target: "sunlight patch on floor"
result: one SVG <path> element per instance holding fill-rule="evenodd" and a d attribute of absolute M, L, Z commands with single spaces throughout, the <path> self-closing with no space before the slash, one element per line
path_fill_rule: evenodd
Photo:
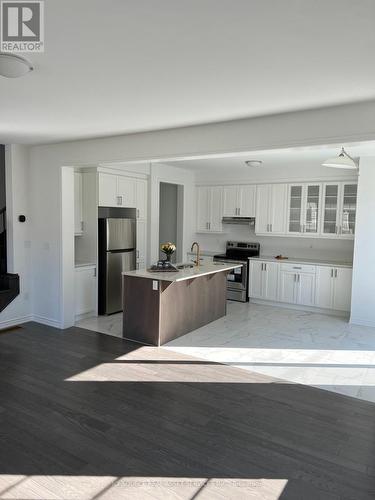
<path fill-rule="evenodd" d="M 278 500 L 287 485 L 287 479 L 266 479 L 196 478 L 156 477 L 128 477 L 76 475 L 77 476 L 55 475 L 46 476 L 42 475 L 5 475 L 0 475 L 0 499 L 5 500 L 35 500 L 43 498 L 50 499 L 78 500 L 113 500 L 119 498 L 146 500 L 173 498 L 178 498 L 182 500 L 222 498 L 251 499 Z"/>

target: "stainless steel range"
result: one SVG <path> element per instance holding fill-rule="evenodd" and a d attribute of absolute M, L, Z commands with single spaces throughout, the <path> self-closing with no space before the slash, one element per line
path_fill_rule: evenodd
<path fill-rule="evenodd" d="M 250 257 L 259 256 L 260 250 L 260 243 L 244 242 L 228 241 L 226 245 L 226 254 L 215 255 L 213 260 L 217 262 L 231 262 L 243 264 L 242 268 L 235 269 L 227 275 L 227 296 L 228 300 L 231 300 L 244 302 L 248 301 L 248 258 Z"/>

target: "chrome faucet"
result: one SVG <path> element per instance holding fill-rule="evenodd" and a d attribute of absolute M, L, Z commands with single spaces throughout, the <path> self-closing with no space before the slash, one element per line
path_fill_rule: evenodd
<path fill-rule="evenodd" d="M 195 266 L 199 266 L 200 262 L 200 247 L 198 243 L 198 242 L 194 241 L 191 247 L 191 253 L 196 245 L 196 260 L 192 262 L 194 262 Z"/>

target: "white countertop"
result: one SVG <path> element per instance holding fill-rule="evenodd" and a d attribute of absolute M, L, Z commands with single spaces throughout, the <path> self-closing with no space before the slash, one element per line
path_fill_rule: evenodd
<path fill-rule="evenodd" d="M 301 258 L 289 257 L 286 259 L 277 259 L 272 256 L 261 255 L 258 257 L 249 257 L 249 260 L 260 260 L 270 262 L 287 263 L 296 264 L 300 264 L 315 265 L 313 264 L 324 266 L 332 266 L 352 268 L 353 265 L 352 262 L 335 261 L 327 259 L 315 259 Z"/>
<path fill-rule="evenodd" d="M 95 263 L 85 262 L 76 262 L 75 264 L 75 268 L 90 267 L 96 268 L 96 264 Z"/>
<path fill-rule="evenodd" d="M 192 268 L 179 270 L 178 272 L 151 272 L 145 269 L 126 272 L 121 273 L 125 276 L 131 276 L 171 282 L 177 282 L 195 278 L 219 272 L 230 271 L 230 270 L 242 267 L 242 264 L 236 264 L 210 263 L 201 265 L 199 267 L 195 266 Z"/>

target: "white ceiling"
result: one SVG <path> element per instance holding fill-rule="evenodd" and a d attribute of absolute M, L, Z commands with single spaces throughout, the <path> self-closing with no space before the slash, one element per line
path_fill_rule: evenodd
<path fill-rule="evenodd" d="M 343 145 L 347 153 L 356 158 L 363 156 L 375 156 L 375 141 L 366 141 L 368 142 L 331 145 L 278 149 L 262 151 L 255 151 L 238 155 L 228 155 L 218 158 L 213 157 L 204 159 L 175 161 L 167 163 L 173 166 L 191 170 L 198 173 L 218 175 L 239 175 L 243 174 L 250 175 L 256 175 L 265 170 L 272 170 L 275 172 L 282 172 L 282 169 L 297 169 L 304 170 L 308 169 L 313 173 L 314 169 L 317 174 L 324 172 L 334 173 L 336 175 L 354 175 L 352 170 L 326 168 L 322 166 L 323 161 L 329 158 L 337 156 L 340 152 Z M 264 163 L 258 167 L 250 167 L 246 165 L 245 160 L 260 160 Z"/>
<path fill-rule="evenodd" d="M 117 134 L 233 119 L 375 98 L 375 66 L 372 62 L 375 49 L 375 0 L 283 0 L 187 0 L 45 0 L 45 54 L 28 54 L 35 66 L 34 72 L 20 79 L 0 79 L 0 142 L 39 143 Z"/>

